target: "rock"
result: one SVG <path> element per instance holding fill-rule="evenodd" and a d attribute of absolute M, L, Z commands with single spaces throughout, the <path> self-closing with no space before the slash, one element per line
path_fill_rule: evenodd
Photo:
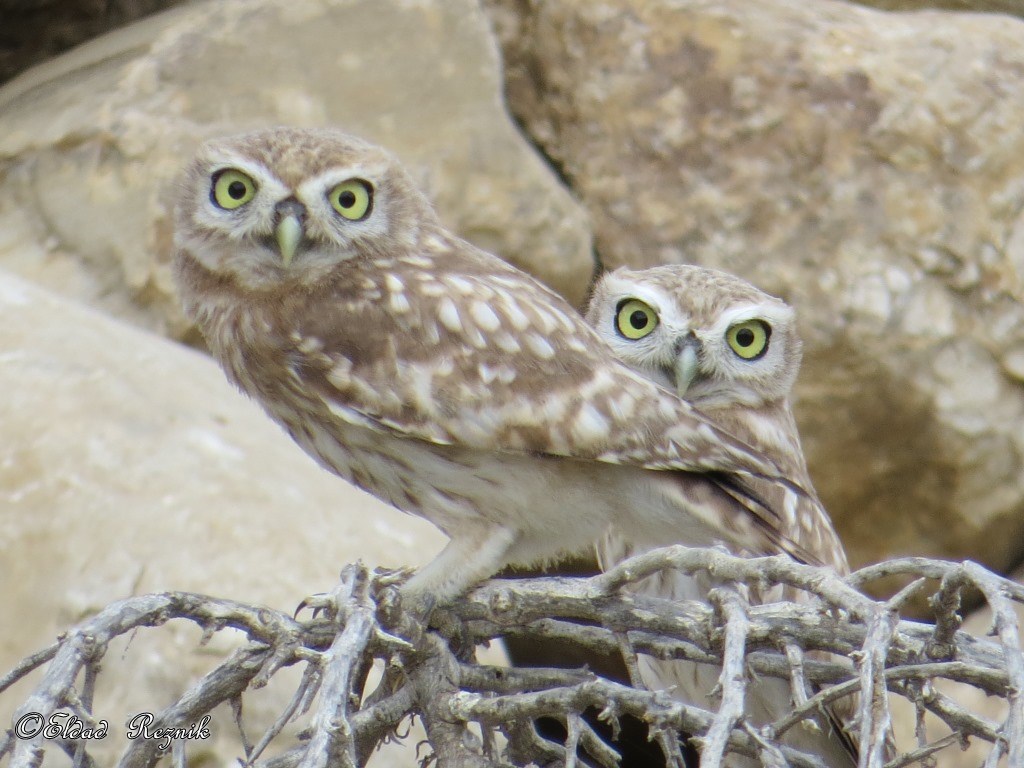
<path fill-rule="evenodd" d="M 905 553 L 975 559 L 1002 570 L 1024 557 L 1024 217 L 1024 111 L 1024 23 L 1004 17 L 942 13 L 888 14 L 840 2 L 612 0 L 539 3 L 487 0 L 505 51 L 509 105 L 529 133 L 557 165 L 591 215 L 599 257 L 606 266 L 692 262 L 733 271 L 796 305 L 807 345 L 795 405 L 815 481 L 857 564 Z"/>
<path fill-rule="evenodd" d="M 290 613 L 306 595 L 334 587 L 341 565 L 361 559 L 369 565 L 420 565 L 441 549 L 445 538 L 426 521 L 397 512 L 319 468 L 258 407 L 231 388 L 217 365 L 201 354 L 113 320 L 6 274 L 0 274 L 0 424 L 5 438 L 0 447 L 0 607 L 5 629 L 0 635 L 0 676 L 24 657 L 50 644 L 60 632 L 117 599 L 150 592 L 185 590 L 264 605 Z M 199 647 L 200 629 L 185 622 L 172 622 L 157 629 L 140 630 L 105 656 L 94 711 L 111 722 L 111 738 L 101 749 L 123 748 L 125 716 L 167 707 L 238 642 L 237 632 L 218 632 L 208 646 Z M 299 677 L 286 673 L 268 689 L 245 694 L 244 713 L 250 737 L 258 737 L 284 707 Z M 229 712 L 220 710 L 211 741 L 194 744 L 196 765 L 201 754 L 218 755 L 217 765 L 226 765 L 242 754 Z M 0 722 L 6 723 L 31 690 L 26 680 L 0 695 Z M 407 753 L 395 765 L 411 764 Z"/>
<path fill-rule="evenodd" d="M 181 6 L 99 38 L 6 84 L 0 97 L 0 266 L 155 330 L 186 334 L 169 275 L 172 183 L 201 139 L 274 124 L 336 125 L 391 148 L 402 158 L 437 206 L 443 220 L 468 239 L 533 272 L 575 302 L 581 302 L 594 266 L 585 215 L 515 128 L 502 102 L 498 52 L 481 11 L 473 0 L 409 2 L 405 0 L 232 0 Z"/>
<path fill-rule="evenodd" d="M 916 11 L 933 9 L 977 13 L 999 13 L 1020 16 L 1024 16 L 1024 2 L 1020 0 L 854 0 L 862 4 L 889 11 Z"/>
<path fill-rule="evenodd" d="M 3 32 L 0 36 L 0 84 L 20 72 L 88 39 L 169 6 L 182 2 L 182 0 L 106 0 L 99 2 L 92 0 L 0 0 L 0 17 L 3 21 Z"/>

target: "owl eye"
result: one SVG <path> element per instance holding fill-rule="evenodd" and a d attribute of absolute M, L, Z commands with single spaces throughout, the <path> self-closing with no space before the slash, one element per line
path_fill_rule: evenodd
<path fill-rule="evenodd" d="M 335 211 L 348 220 L 355 221 L 365 219 L 371 211 L 372 205 L 373 187 L 366 181 L 359 179 L 350 179 L 335 186 L 328 195 L 331 204 Z"/>
<path fill-rule="evenodd" d="M 226 169 L 214 174 L 211 192 L 211 199 L 218 207 L 228 210 L 234 210 L 249 202 L 254 197 L 256 190 L 255 182 L 247 175 L 238 170 Z"/>
<path fill-rule="evenodd" d="M 616 330 L 627 339 L 638 340 L 650 334 L 658 326 L 658 316 L 654 309 L 642 301 L 635 299 L 629 299 L 622 302 L 618 305 L 616 317 Z"/>
<path fill-rule="evenodd" d="M 746 360 L 751 360 L 761 357 L 767 350 L 772 328 L 762 320 L 749 320 L 735 325 L 729 328 L 726 334 L 727 341 L 732 350 L 740 357 Z"/>

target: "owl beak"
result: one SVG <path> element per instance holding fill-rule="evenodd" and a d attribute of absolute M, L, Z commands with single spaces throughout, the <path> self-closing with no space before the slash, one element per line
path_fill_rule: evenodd
<path fill-rule="evenodd" d="M 677 347 L 677 352 L 672 371 L 678 396 L 684 398 L 698 372 L 700 341 L 691 334 L 681 341 Z"/>
<path fill-rule="evenodd" d="M 288 267 L 292 260 L 304 233 L 302 224 L 298 216 L 294 214 L 287 214 L 280 219 L 276 227 L 275 234 L 276 239 L 284 266 Z"/>

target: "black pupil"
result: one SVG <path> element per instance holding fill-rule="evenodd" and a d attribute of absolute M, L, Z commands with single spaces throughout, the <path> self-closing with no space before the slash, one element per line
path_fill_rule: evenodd
<path fill-rule="evenodd" d="M 649 320 L 647 314 L 640 310 L 636 310 L 630 314 L 629 319 L 630 325 L 636 330 L 643 330 L 648 324 Z"/>
<path fill-rule="evenodd" d="M 236 180 L 230 183 L 227 190 L 230 197 L 236 200 L 242 199 L 245 195 L 247 191 L 246 185 L 241 181 Z"/>
<path fill-rule="evenodd" d="M 355 193 L 349 190 L 345 190 L 339 194 L 338 199 L 339 205 L 344 208 L 350 208 L 356 204 L 356 197 Z"/>
<path fill-rule="evenodd" d="M 739 345 L 743 347 L 749 347 L 755 342 L 755 334 L 750 328 L 743 328 L 736 332 L 736 340 Z"/>

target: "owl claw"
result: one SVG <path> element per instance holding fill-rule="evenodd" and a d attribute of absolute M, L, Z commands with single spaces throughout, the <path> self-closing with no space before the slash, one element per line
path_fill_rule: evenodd
<path fill-rule="evenodd" d="M 411 577 L 415 574 L 415 569 L 410 567 L 403 567 L 392 569 L 377 567 L 373 573 L 373 579 L 376 586 L 380 588 L 398 585 L 405 583 Z"/>
<path fill-rule="evenodd" d="M 324 593 L 316 593 L 303 598 L 296 608 L 292 617 L 297 619 L 302 610 L 311 609 L 313 619 L 315 619 L 322 613 L 328 617 L 335 615 L 337 606 L 332 593 L 322 592 Z"/>

